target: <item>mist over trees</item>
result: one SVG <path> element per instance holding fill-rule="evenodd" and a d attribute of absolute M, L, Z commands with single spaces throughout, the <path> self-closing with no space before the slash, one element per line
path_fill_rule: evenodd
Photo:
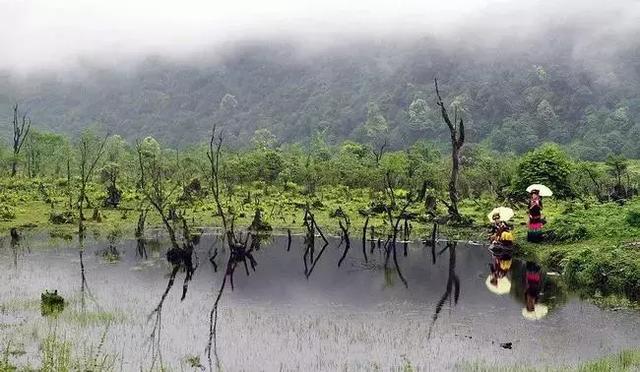
<path fill-rule="evenodd" d="M 177 148 L 203 142 L 213 121 L 225 129 L 226 142 L 233 147 L 249 147 L 256 131 L 266 130 L 267 140 L 277 144 L 299 142 L 309 144 L 319 132 L 331 145 L 351 140 L 378 148 L 385 144 L 388 149 L 406 148 L 421 138 L 447 145 L 448 134 L 441 124 L 432 83 L 435 76 L 447 87 L 445 101 L 464 118 L 468 143 L 482 143 L 501 152 L 523 153 L 546 142 L 560 143 L 571 155 L 587 160 L 604 160 L 610 155 L 623 155 L 632 159 L 640 155 L 640 71 L 633 62 L 640 58 L 640 47 L 620 48 L 601 57 L 594 57 L 594 51 L 579 49 L 576 33 L 557 28 L 543 33 L 521 45 L 496 43 L 474 45 L 460 41 L 453 49 L 438 39 L 362 41 L 313 53 L 305 53 L 292 44 L 282 42 L 248 44 L 209 55 L 197 61 L 178 61 L 151 56 L 139 64 L 120 69 L 92 66 L 84 66 L 72 74 L 35 74 L 21 78 L 0 74 L 0 112 L 8 113 L 16 100 L 30 114 L 34 129 L 77 134 L 87 125 L 98 125 L 129 140 L 148 135 Z"/>

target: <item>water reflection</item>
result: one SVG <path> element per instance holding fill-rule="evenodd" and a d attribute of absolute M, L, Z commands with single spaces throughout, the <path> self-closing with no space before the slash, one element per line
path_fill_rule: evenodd
<path fill-rule="evenodd" d="M 491 254 L 490 273 L 486 282 L 487 287 L 491 292 L 499 295 L 508 294 L 511 289 L 511 282 L 508 276 L 512 263 L 513 249 L 510 247 L 505 247 L 494 245 L 489 250 Z"/>
<path fill-rule="evenodd" d="M 547 306 L 539 303 L 541 290 L 542 290 L 542 280 L 541 267 L 537 264 L 535 262 L 527 261 L 525 265 L 526 272 L 525 275 L 525 289 L 524 293 L 525 301 L 525 306 L 522 312 L 524 317 L 531 320 L 537 320 L 547 315 L 548 310 Z"/>
<path fill-rule="evenodd" d="M 619 323 L 619 313 L 605 316 L 598 310 L 574 298 L 566 308 L 558 304 L 567 297 L 541 267 L 536 300 L 530 273 L 537 271 L 515 257 L 507 267 L 508 256 L 477 247 L 451 242 L 428 246 L 409 244 L 408 255 L 399 254 L 397 260 L 411 288 L 385 286 L 385 278 L 398 281 L 388 242 L 365 262 L 359 250 L 350 250 L 340 269 L 336 264 L 344 253 L 337 239 L 332 239 L 307 281 L 302 275 L 301 255 L 309 248 L 302 244 L 303 237 L 291 236 L 291 254 L 285 253 L 290 241 L 287 236 L 269 241 L 248 236 L 246 249 L 255 261 L 253 267 L 250 258 L 240 259 L 242 251 L 233 252 L 235 266 L 249 275 L 234 275 L 235 292 L 229 292 L 230 278 L 229 257 L 232 253 L 226 244 L 217 259 L 224 274 L 200 267 L 190 285 L 188 297 L 181 303 L 174 289 L 162 307 L 153 339 L 149 337 L 155 316 L 146 322 L 151 307 L 156 306 L 167 285 L 167 277 L 174 267 L 158 261 L 140 262 L 135 239 L 117 243 L 122 259 L 109 265 L 97 254 L 106 244 L 89 242 L 79 251 L 74 243 L 70 250 L 57 249 L 40 252 L 20 261 L 20 272 L 0 289 L 0 297 L 14 298 L 18 287 L 26 298 L 37 299 L 46 287 L 58 280 L 60 293 L 71 299 L 70 307 L 80 307 L 79 300 L 66 294 L 78 293 L 77 279 L 81 279 L 80 291 L 87 297 L 87 312 L 93 307 L 88 293 L 94 293 L 108 312 L 127 312 L 126 326 L 112 327 L 105 348 L 122 353 L 123 370 L 148 370 L 153 359 L 153 369 L 173 368 L 187 356 L 200 357 L 205 365 L 208 314 L 214 316 L 209 326 L 218 328 L 211 338 L 211 369 L 244 370 L 372 370 L 374 362 L 383 370 L 392 370 L 399 365 L 395 356 L 406 353 L 413 364 L 423 369 L 446 370 L 461 357 L 450 361 L 441 352 L 465 350 L 464 358 L 476 360 L 499 348 L 498 342 L 513 341 L 512 356 L 529 361 L 539 354 L 543 364 L 555 357 L 561 345 L 563 362 L 596 351 L 603 334 L 589 335 L 589 341 L 566 346 L 581 328 L 595 324 L 620 345 L 640 342 L 629 330 L 640 331 L 628 322 Z M 534 327 L 521 327 L 526 321 L 520 311 L 527 306 L 526 292 L 534 298 L 534 305 L 549 305 L 549 314 Z M 96 327 L 79 328 L 70 324 L 64 313 L 58 319 L 60 330 L 79 342 L 97 333 Z M 497 296 L 486 289 L 486 277 L 511 280 L 511 296 Z M 220 248 L 222 241 L 215 235 L 203 235 L 200 250 L 194 248 L 193 265 L 197 266 L 196 250 L 202 258 L 214 243 Z M 11 267 L 10 250 L 4 250 L 5 258 L 0 269 Z M 390 255 L 388 270 L 382 270 L 387 251 Z M 320 246 L 315 246 L 314 259 L 320 254 Z M 187 270 L 183 268 L 177 271 L 177 278 Z M 162 241 L 162 250 L 167 249 L 167 241 Z M 79 264 L 68 255 L 81 259 Z M 209 313 L 213 300 L 215 311 Z M 416 351 L 415 345 L 426 345 Z"/>
<path fill-rule="evenodd" d="M 444 292 L 436 304 L 435 311 L 432 317 L 432 321 L 429 329 L 427 339 L 431 338 L 433 328 L 446 301 L 449 299 L 451 307 L 451 295 L 453 291 L 453 304 L 457 306 L 460 294 L 460 281 L 455 271 L 456 267 L 456 253 L 457 241 L 448 241 L 445 248 L 439 253 L 441 253 L 448 249 L 449 253 L 448 274 L 446 286 Z"/>
<path fill-rule="evenodd" d="M 250 276 L 248 262 L 254 272 L 256 270 L 257 262 L 253 253 L 259 251 L 262 243 L 269 240 L 271 236 L 270 232 L 247 232 L 244 241 L 241 233 L 239 240 L 232 230 L 227 232 L 229 251 L 229 255 L 221 284 L 219 288 L 212 308 L 209 314 L 209 328 L 208 341 L 205 350 L 209 365 L 209 369 L 213 372 L 213 360 L 215 360 L 216 370 L 221 371 L 221 362 L 218 353 L 218 334 L 217 329 L 219 314 L 219 305 L 227 283 L 228 277 L 232 292 L 234 289 L 233 276 L 238 265 L 242 263 L 245 269 L 246 275 Z M 214 254 L 210 260 L 217 272 L 217 264 L 214 262 L 218 252 L 217 247 Z M 251 239 L 250 245 L 247 243 Z"/>
<path fill-rule="evenodd" d="M 147 317 L 147 321 L 154 320 L 150 336 L 151 348 L 151 371 L 155 366 L 157 360 L 163 370 L 162 350 L 161 348 L 162 320 L 162 314 L 163 306 L 169 293 L 174 285 L 175 279 L 179 271 L 184 271 L 185 275 L 180 302 L 184 301 L 187 294 L 189 285 L 199 264 L 197 255 L 194 249 L 199 242 L 199 234 L 192 234 L 185 217 L 180 214 L 175 218 L 182 223 L 182 246 L 178 245 L 173 234 L 173 230 L 170 231 L 172 239 L 172 247 L 166 252 L 166 259 L 172 266 L 167 285 L 157 305 Z M 143 237 L 140 235 L 137 240 L 138 250 Z M 144 253 L 146 257 L 146 249 Z"/>

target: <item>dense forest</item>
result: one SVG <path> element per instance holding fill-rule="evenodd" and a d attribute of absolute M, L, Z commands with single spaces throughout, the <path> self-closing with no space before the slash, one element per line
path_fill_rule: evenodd
<path fill-rule="evenodd" d="M 640 71 L 636 62 L 639 48 L 617 51 L 580 49 L 576 35 L 566 30 L 552 30 L 529 41 L 526 48 L 511 44 L 473 45 L 458 44 L 454 50 L 439 40 L 361 42 L 308 54 L 289 43 L 252 44 L 203 56 L 199 62 L 180 62 L 162 58 L 148 58 L 131 68 L 118 70 L 88 65 L 71 74 L 35 74 L 20 78 L 0 74 L 0 109 L 8 119 L 12 104 L 19 102 L 33 120 L 34 128 L 77 134 L 89 124 L 105 128 L 130 140 L 148 135 L 177 148 L 204 141 L 213 121 L 225 127 L 228 145 L 251 147 L 250 139 L 263 128 L 272 134 L 277 144 L 309 141 L 319 134 L 334 146 L 348 139 L 363 143 L 374 143 L 386 138 L 391 149 L 405 148 L 420 139 L 446 143 L 448 134 L 443 128 L 435 102 L 433 79 L 436 75 L 443 83 L 445 100 L 465 118 L 469 143 L 483 143 L 494 150 L 519 154 L 547 142 L 560 143 L 570 155 L 587 160 L 603 160 L 615 153 L 634 159 L 640 157 Z M 6 135 L 10 134 L 7 126 L 2 129 Z"/>

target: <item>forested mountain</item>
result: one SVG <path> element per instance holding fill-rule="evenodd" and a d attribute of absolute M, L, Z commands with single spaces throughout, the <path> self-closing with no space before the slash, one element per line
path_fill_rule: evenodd
<path fill-rule="evenodd" d="M 129 139 L 150 135 L 169 145 L 181 146 L 204 141 L 213 121 L 225 127 L 228 143 L 249 145 L 256 129 L 266 128 L 281 142 L 304 141 L 320 131 L 331 141 L 350 139 L 366 142 L 388 137 L 391 147 L 403 147 L 421 138 L 440 140 L 449 136 L 439 118 L 434 99 L 433 78 L 438 76 L 445 99 L 466 119 L 469 142 L 486 142 L 496 149 L 520 153 L 549 140 L 568 146 L 573 154 L 586 159 L 602 159 L 611 153 L 622 153 L 629 157 L 640 158 L 640 49 L 637 45 L 623 50 L 591 49 L 578 41 L 571 30 L 554 30 L 521 43 L 510 42 L 479 44 L 456 42 L 453 49 L 443 40 L 353 42 L 346 46 L 306 52 L 289 43 L 246 43 L 239 47 L 202 56 L 195 62 L 178 61 L 155 57 L 125 69 L 85 67 L 71 74 L 46 75 L 15 78 L 6 73 L 0 76 L 0 110 L 7 123 L 2 133 L 7 137 L 12 103 L 18 102 L 27 110 L 36 128 L 75 133 L 92 122 Z"/>

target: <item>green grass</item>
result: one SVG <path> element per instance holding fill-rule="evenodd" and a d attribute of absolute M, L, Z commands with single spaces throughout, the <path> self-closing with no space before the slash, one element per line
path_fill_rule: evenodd
<path fill-rule="evenodd" d="M 100 339 L 96 344 L 91 343 L 88 347 L 81 348 L 82 352 L 78 352 L 78 348 L 74 348 L 71 342 L 53 332 L 46 336 L 41 345 L 41 364 L 40 371 L 45 372 L 60 372 L 81 371 L 104 372 L 114 371 L 117 359 L 116 355 L 107 353 L 103 350 L 107 332 L 106 328 Z"/>
<path fill-rule="evenodd" d="M 126 321 L 126 315 L 121 312 L 91 311 L 83 311 L 76 309 L 69 309 L 61 313 L 60 319 L 66 322 L 76 324 L 85 327 L 90 326 L 107 325 L 115 323 L 120 323 Z"/>
<path fill-rule="evenodd" d="M 550 366 L 534 367 L 523 365 L 515 365 L 505 366 L 480 362 L 462 363 L 457 369 L 467 372 L 535 372 L 539 371 L 552 372 L 568 371 L 583 372 L 611 372 L 636 371 L 640 369 L 640 349 L 633 350 L 627 350 L 600 358 L 595 360 L 582 363 L 576 366 Z"/>
<path fill-rule="evenodd" d="M 608 356 L 598 360 L 584 364 L 577 369 L 579 372 L 599 372 L 622 371 L 640 370 L 640 350 L 626 350 L 614 355 Z"/>

